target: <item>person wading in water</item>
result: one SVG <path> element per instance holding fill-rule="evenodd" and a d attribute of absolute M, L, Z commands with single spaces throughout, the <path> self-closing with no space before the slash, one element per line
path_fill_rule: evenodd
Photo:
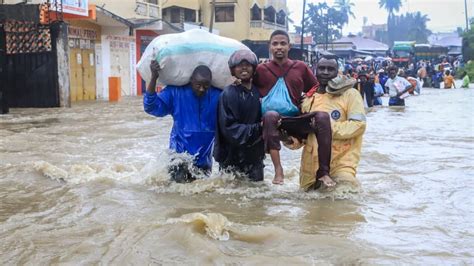
<path fill-rule="evenodd" d="M 269 48 L 273 57 L 271 61 L 257 66 L 254 84 L 258 89 L 262 97 L 263 129 L 263 136 L 265 147 L 265 151 L 269 153 L 275 169 L 274 184 L 284 184 L 284 173 L 281 163 L 279 151 L 281 147 L 280 141 L 286 139 L 285 135 L 290 135 L 302 140 L 306 138 L 310 133 L 314 133 L 318 141 L 319 167 L 313 174 L 315 178 L 330 187 L 335 186 L 335 182 L 329 177 L 332 137 L 330 119 L 326 112 L 312 112 L 301 116 L 299 108 L 302 94 L 316 85 L 317 81 L 312 72 L 303 61 L 290 60 L 288 56 L 290 45 L 288 33 L 278 29 L 271 34 Z M 284 108 L 275 108 L 278 106 L 284 106 Z"/>

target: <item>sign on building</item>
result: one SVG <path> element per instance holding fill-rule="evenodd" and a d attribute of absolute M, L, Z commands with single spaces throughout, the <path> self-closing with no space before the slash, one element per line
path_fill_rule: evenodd
<path fill-rule="evenodd" d="M 83 16 L 88 16 L 88 0 L 53 0 L 53 5 L 57 3 L 58 3 L 62 2 L 63 12 L 65 13 Z"/>

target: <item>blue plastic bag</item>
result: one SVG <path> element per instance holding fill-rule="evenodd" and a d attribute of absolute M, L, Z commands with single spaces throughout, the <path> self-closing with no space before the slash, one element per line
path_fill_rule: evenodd
<path fill-rule="evenodd" d="M 262 98 L 262 115 L 269 111 L 274 111 L 278 112 L 281 116 L 295 116 L 299 114 L 299 109 L 292 103 L 287 86 L 286 85 L 283 77 L 280 77 L 272 88 L 269 94 Z"/>

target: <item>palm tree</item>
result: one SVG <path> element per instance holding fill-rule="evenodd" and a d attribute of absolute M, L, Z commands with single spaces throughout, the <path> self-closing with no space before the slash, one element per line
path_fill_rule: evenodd
<path fill-rule="evenodd" d="M 394 30 L 396 30 L 397 29 L 392 29 L 392 25 L 391 25 L 393 21 L 394 13 L 399 11 L 402 4 L 401 0 L 379 0 L 379 7 L 381 8 L 385 8 L 388 12 L 389 14 L 387 20 L 387 28 L 388 44 L 392 46 L 394 39 Z"/>
<path fill-rule="evenodd" d="M 412 15 L 413 26 L 412 24 L 410 30 L 409 34 L 411 35 L 411 40 L 415 40 L 415 41 L 423 43 L 423 42 L 427 43 L 428 37 L 431 33 L 431 31 L 427 29 L 427 22 L 430 21 L 430 20 L 426 14 L 422 14 L 419 12 L 417 12 Z"/>
<path fill-rule="evenodd" d="M 399 11 L 402 4 L 401 0 L 379 0 L 379 7 L 381 8 L 385 8 L 389 13 L 389 18 L 391 15 L 392 17 L 394 13 Z"/>
<path fill-rule="evenodd" d="M 352 13 L 352 8 L 356 5 L 350 1 L 352 0 L 335 0 L 334 5 L 339 11 L 343 13 L 345 18 L 344 17 L 345 23 L 343 24 L 347 24 L 349 21 L 349 16 L 355 19 L 356 18 L 353 12 Z"/>

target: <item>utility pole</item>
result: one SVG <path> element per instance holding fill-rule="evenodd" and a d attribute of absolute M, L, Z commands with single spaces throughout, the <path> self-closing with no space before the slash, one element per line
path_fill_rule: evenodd
<path fill-rule="evenodd" d="M 329 36 L 329 11 L 327 11 L 326 18 L 326 29 L 325 44 L 325 48 L 326 52 L 328 50 Z"/>
<path fill-rule="evenodd" d="M 465 31 L 467 32 L 469 29 L 468 13 L 467 8 L 467 0 L 464 0 L 465 4 L 464 2 L 465 6 L 465 13 L 466 27 Z"/>
<path fill-rule="evenodd" d="M 304 28 L 305 14 L 306 0 L 304 0 L 303 3 L 303 10 L 302 19 L 301 26 L 302 24 L 301 31 L 301 37 L 300 48 L 303 52 L 304 38 Z"/>
<path fill-rule="evenodd" d="M 215 0 L 212 0 L 211 12 L 210 23 L 209 32 L 212 33 L 213 29 L 214 16 L 215 8 Z"/>

